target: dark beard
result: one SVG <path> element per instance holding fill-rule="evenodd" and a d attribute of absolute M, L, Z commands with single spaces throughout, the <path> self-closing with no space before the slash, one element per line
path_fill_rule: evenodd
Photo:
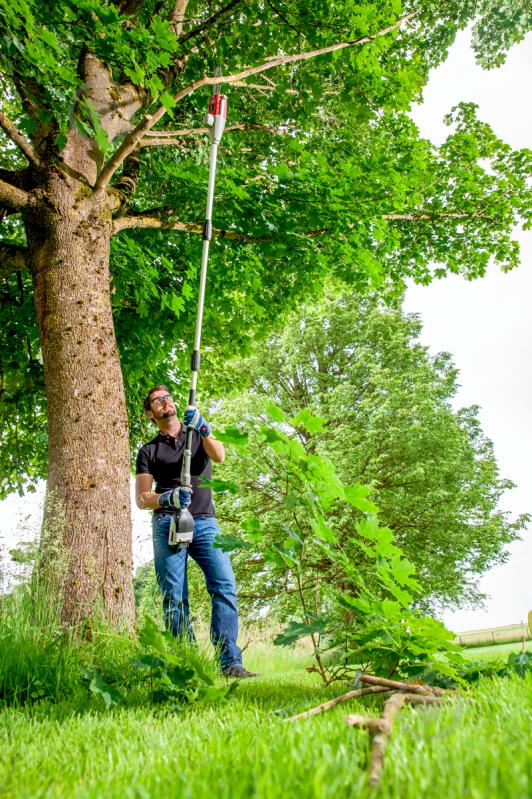
<path fill-rule="evenodd" d="M 173 417 L 171 416 L 176 416 L 176 411 L 174 410 L 169 410 L 162 412 L 160 417 L 161 419 L 168 418 Z"/>

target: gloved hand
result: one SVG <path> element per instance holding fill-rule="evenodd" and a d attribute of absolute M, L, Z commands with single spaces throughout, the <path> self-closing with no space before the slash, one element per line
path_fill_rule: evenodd
<path fill-rule="evenodd" d="M 192 407 L 188 407 L 185 411 L 183 423 L 185 427 L 191 427 L 201 434 L 199 435 L 204 438 L 209 436 L 212 431 L 212 427 L 205 419 L 197 408 Z"/>
<path fill-rule="evenodd" d="M 190 504 L 192 495 L 192 490 L 187 487 L 180 486 L 163 493 L 158 497 L 158 503 L 161 508 L 168 508 L 172 507 L 184 510 L 187 509 Z"/>

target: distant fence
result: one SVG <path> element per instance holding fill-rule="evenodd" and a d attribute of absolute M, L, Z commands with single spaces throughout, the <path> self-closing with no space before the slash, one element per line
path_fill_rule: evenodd
<path fill-rule="evenodd" d="M 529 625 L 525 623 L 517 624 L 487 629 L 464 632 L 457 635 L 455 641 L 458 644 L 465 647 L 479 647 L 507 643 L 520 642 L 524 640 L 532 640 L 532 635 Z"/>

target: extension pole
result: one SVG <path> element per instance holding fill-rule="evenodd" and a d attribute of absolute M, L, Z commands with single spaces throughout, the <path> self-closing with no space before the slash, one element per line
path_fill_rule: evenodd
<path fill-rule="evenodd" d="M 227 99 L 225 95 L 220 94 L 220 87 L 215 85 L 210 98 L 206 122 L 210 127 L 209 137 L 211 142 L 206 213 L 203 229 L 203 244 L 193 351 L 191 359 L 191 379 L 187 410 L 195 410 L 197 381 L 200 365 L 200 350 L 207 272 L 210 241 L 212 237 L 212 215 L 217 161 L 218 149 L 225 126 L 227 111 Z M 179 549 L 188 546 L 192 540 L 193 532 L 193 518 L 189 511 L 181 509 L 171 522 L 169 537 L 169 545 Z M 185 445 L 181 475 L 181 485 L 189 489 L 192 494 L 191 473 L 192 446 L 193 426 L 188 426 L 185 435 Z"/>

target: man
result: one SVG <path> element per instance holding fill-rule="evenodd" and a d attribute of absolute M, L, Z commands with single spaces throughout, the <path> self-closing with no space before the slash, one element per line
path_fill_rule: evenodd
<path fill-rule="evenodd" d="M 224 445 L 212 435 L 211 426 L 198 411 L 186 411 L 184 425 L 177 418 L 175 405 L 166 385 L 157 385 L 150 390 L 144 402 L 145 413 L 159 427 L 159 434 L 139 450 L 136 463 L 136 503 L 139 508 L 153 510 L 152 525 L 155 567 L 158 582 L 163 594 L 163 607 L 166 626 L 177 636 L 184 633 L 193 638 L 189 615 L 187 569 L 188 554 L 196 561 L 204 573 L 207 589 L 212 599 L 211 639 L 219 654 L 222 671 L 226 676 L 237 677 L 257 676 L 243 668 L 241 651 L 237 645 L 238 617 L 235 579 L 228 554 L 212 545 L 219 530 L 210 489 L 202 485 L 201 478 L 211 479 L 212 470 L 211 461 L 222 462 L 225 457 Z M 194 534 L 192 543 L 188 548 L 175 552 L 167 545 L 170 522 L 176 507 L 188 508 L 194 519 Z M 191 471 L 192 494 L 179 486 L 185 441 L 185 426 L 193 424 Z"/>

